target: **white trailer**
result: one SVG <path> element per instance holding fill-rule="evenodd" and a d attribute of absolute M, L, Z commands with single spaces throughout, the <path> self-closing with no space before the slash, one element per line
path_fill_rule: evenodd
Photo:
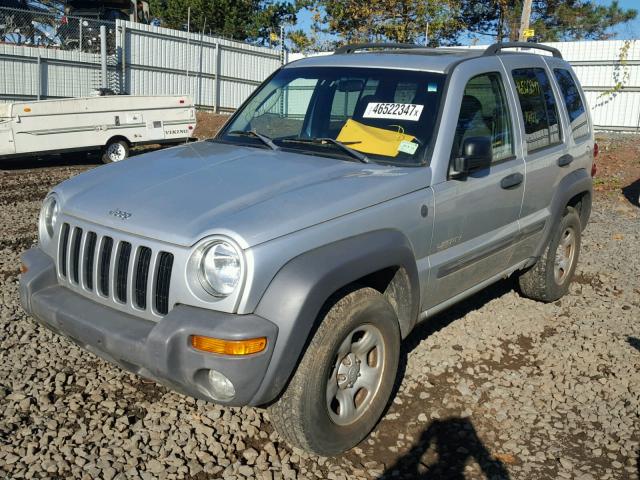
<path fill-rule="evenodd" d="M 0 159 L 77 151 L 102 150 L 102 158 L 105 163 L 119 161 L 128 157 L 130 147 L 142 144 L 171 143 L 176 144 L 192 138 L 196 124 L 195 110 L 192 99 L 188 96 L 130 96 L 108 95 L 104 96 L 21 102 L 0 104 Z"/>

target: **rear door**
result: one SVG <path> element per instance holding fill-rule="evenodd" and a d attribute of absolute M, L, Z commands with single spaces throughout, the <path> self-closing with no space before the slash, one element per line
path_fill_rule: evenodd
<path fill-rule="evenodd" d="M 508 72 L 508 77 L 517 98 L 518 119 L 523 136 L 523 143 L 526 171 L 526 184 L 520 220 L 521 236 L 514 253 L 513 263 L 516 263 L 533 255 L 542 235 L 546 223 L 550 217 L 550 203 L 559 182 L 568 172 L 571 162 L 570 153 L 566 141 L 567 132 L 566 116 L 561 114 L 563 109 L 560 98 L 554 88 L 553 74 L 541 56 L 525 54 L 523 55 L 504 55 L 500 57 Z"/>
<path fill-rule="evenodd" d="M 497 57 L 485 57 L 478 60 L 464 62 L 454 70 L 448 89 L 444 115 L 439 134 L 442 149 L 434 154 L 436 175 L 442 175 L 442 161 L 446 162 L 445 179 L 433 185 L 435 200 L 435 223 L 430 255 L 431 271 L 429 287 L 424 293 L 427 309 L 442 303 L 496 275 L 508 268 L 519 231 L 518 221 L 524 190 L 524 163 L 521 150 L 517 148 L 519 135 L 514 105 L 501 63 Z M 474 171 L 464 178 L 451 178 L 452 160 L 461 153 L 461 145 L 466 137 L 490 137 L 493 147 L 493 161 L 489 167 Z"/>

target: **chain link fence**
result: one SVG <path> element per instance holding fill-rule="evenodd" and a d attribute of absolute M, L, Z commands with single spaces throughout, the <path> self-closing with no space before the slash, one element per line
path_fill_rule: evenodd
<path fill-rule="evenodd" d="M 38 9 L 26 10 L 0 7 L 0 42 L 6 44 L 65 50 L 72 50 L 90 53 L 100 53 L 100 27 L 105 25 L 107 34 L 107 54 L 114 54 L 116 47 L 116 28 L 114 22 L 65 15 L 61 13 L 52 13 Z"/>

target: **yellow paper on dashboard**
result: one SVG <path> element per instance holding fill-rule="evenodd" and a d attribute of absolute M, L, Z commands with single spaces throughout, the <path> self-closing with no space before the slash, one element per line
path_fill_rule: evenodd
<path fill-rule="evenodd" d="M 351 119 L 348 119 L 336 139 L 355 150 L 365 153 L 396 157 L 401 149 L 402 142 L 410 142 L 416 137 L 405 134 L 398 130 L 389 130 L 365 125 Z"/>

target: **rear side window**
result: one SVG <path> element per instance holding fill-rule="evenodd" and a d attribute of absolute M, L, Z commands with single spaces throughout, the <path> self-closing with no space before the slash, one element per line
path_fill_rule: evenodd
<path fill-rule="evenodd" d="M 561 137 L 558 113 L 556 102 L 549 79 L 544 69 L 539 68 L 514 69 L 512 73 L 516 87 L 524 119 L 527 148 L 529 153 L 561 142 Z"/>
<path fill-rule="evenodd" d="M 579 90 L 570 72 L 565 69 L 555 69 L 554 74 L 562 93 L 569 117 L 572 130 L 574 137 L 578 138 L 589 134 L 589 129 L 588 120 L 585 107 L 582 100 Z"/>

